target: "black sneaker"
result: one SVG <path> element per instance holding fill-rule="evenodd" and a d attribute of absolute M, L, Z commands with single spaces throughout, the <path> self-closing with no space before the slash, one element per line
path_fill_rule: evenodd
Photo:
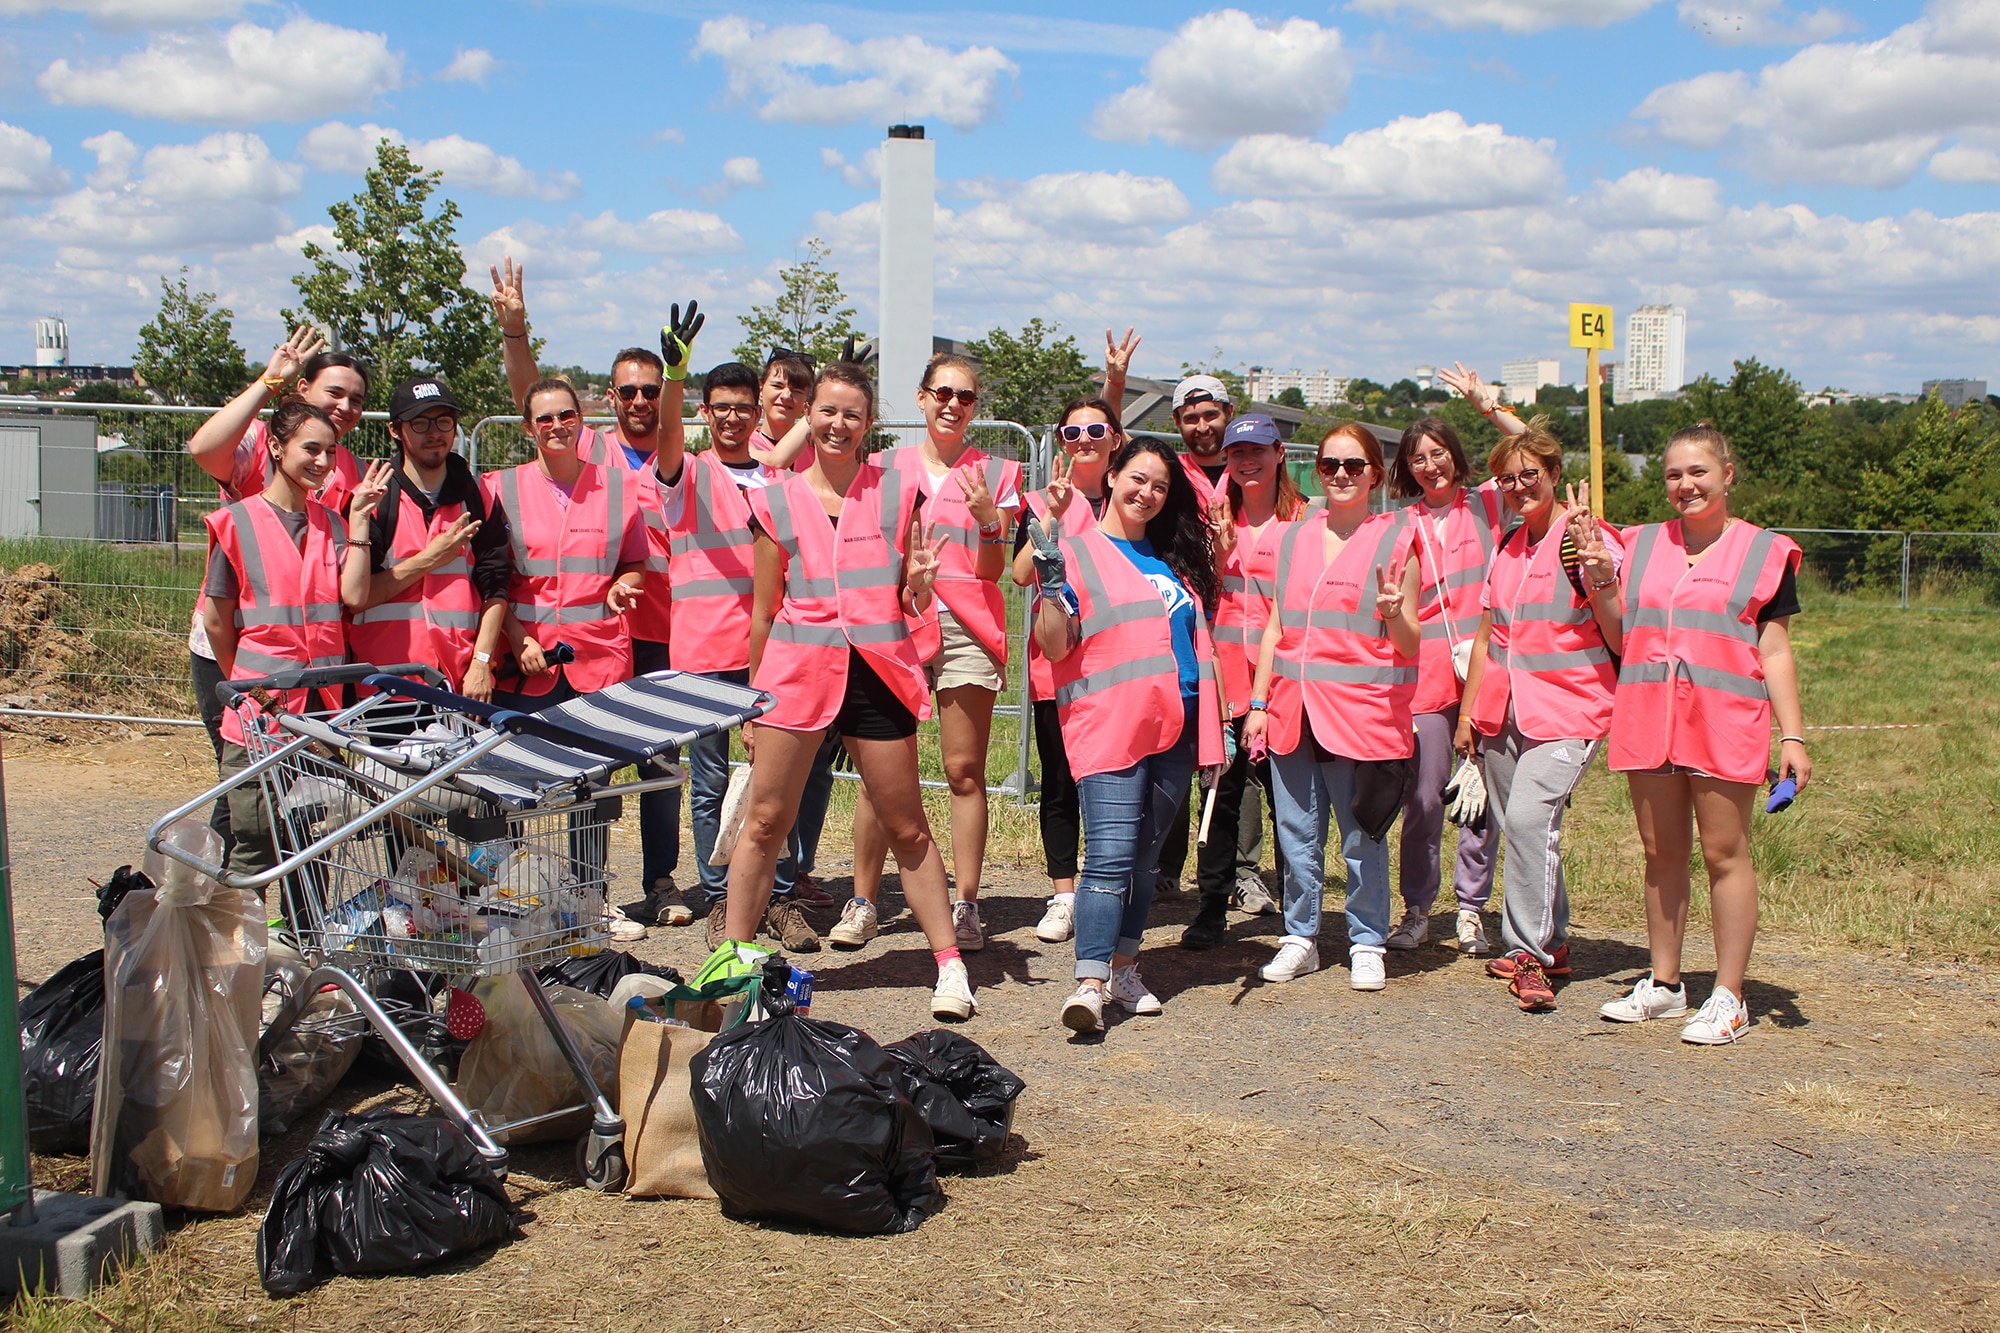
<path fill-rule="evenodd" d="M 1228 921 L 1228 901 L 1226 897 L 1205 897 L 1194 920 L 1184 932 L 1179 942 L 1182 948 L 1199 951 L 1209 950 L 1224 942 Z"/>

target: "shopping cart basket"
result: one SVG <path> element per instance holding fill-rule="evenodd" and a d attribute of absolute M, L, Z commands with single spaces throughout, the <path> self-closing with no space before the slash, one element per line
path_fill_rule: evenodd
<path fill-rule="evenodd" d="M 259 1046 L 263 1057 L 285 1037 L 311 997 L 330 985 L 343 990 L 438 1106 L 460 1124 L 495 1170 L 504 1173 L 508 1154 L 493 1138 L 588 1108 L 593 1123 L 578 1147 L 584 1183 L 610 1191 L 624 1182 L 623 1127 L 537 981 L 536 967 L 566 956 L 599 952 L 606 944 L 607 835 L 627 795 L 682 784 L 686 770 L 662 761 L 663 753 L 763 714 L 772 700 L 756 689 L 677 672 L 652 673 L 532 714 L 493 707 L 444 691 L 425 667 L 356 665 L 222 683 L 217 694 L 244 717 L 248 767 L 153 824 L 149 846 L 235 888 L 260 890 L 281 881 L 283 910 L 313 971 L 304 986 L 293 986 Z M 467 1108 L 405 1030 L 409 1017 L 382 1003 L 361 978 L 388 970 L 437 975 L 456 983 L 517 972 L 586 1097 L 585 1105 L 491 1127 Z M 164 840 L 167 827 L 247 783 L 257 783 L 269 813 L 279 863 L 258 875 L 233 876 Z M 375 691 L 348 708 L 290 713 L 283 710 L 284 691 L 331 690 L 352 684 Z M 637 765 L 639 780 L 613 784 L 612 774 Z"/>

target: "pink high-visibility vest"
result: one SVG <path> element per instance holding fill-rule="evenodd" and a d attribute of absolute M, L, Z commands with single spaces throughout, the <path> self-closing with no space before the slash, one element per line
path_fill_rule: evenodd
<path fill-rule="evenodd" d="M 390 600 L 351 617 L 347 638 L 354 660 L 385 666 L 414 662 L 432 666 L 445 676 L 449 689 L 459 689 L 474 652 L 482 604 L 463 545 L 457 553 Z M 438 506 L 428 524 L 406 485 L 400 490 L 398 520 L 388 556 L 388 565 L 419 555 L 431 540 L 447 530 L 465 513 L 462 502 Z"/>
<path fill-rule="evenodd" d="M 1055 688 L 1051 665 L 1030 633 L 1028 640 L 1028 661 L 1032 699 L 1036 701 L 1054 700 Z M 1096 520 L 1087 497 L 1073 490 L 1071 500 L 1054 534 L 1059 537 L 1076 535 L 1094 528 Z M 1049 505 L 1046 493 L 1039 491 L 1024 495 L 1024 501 L 1047 529 L 1049 517 Z"/>
<path fill-rule="evenodd" d="M 1679 519 L 1627 533 L 1632 555 L 1622 574 L 1625 597 L 1623 652 L 1610 728 L 1609 765 L 1616 771 L 1645 771 L 1670 762 L 1727 781 L 1757 783 L 1765 776 L 1769 759 L 1772 710 L 1758 647 L 1757 611 L 1769 602 L 1788 568 L 1796 573 L 1802 553 L 1791 539 L 1740 520 L 1733 522 L 1698 561 L 1689 562 Z"/>
<path fill-rule="evenodd" d="M 935 583 L 936 596 L 967 631 L 1004 667 L 1009 658 L 1005 599 L 996 581 L 980 578 L 975 571 L 981 542 L 978 521 L 973 517 L 957 478 L 949 473 L 932 485 L 919 445 L 906 445 L 889 451 L 882 463 L 902 471 L 906 485 L 929 488 L 923 519 L 941 545 L 940 564 Z M 988 492 L 996 499 L 1006 493 L 1020 494 L 1020 463 L 996 458 L 968 446 L 953 469 L 970 465 L 982 468 Z"/>
<path fill-rule="evenodd" d="M 1242 717 L 1248 710 L 1256 664 L 1275 592 L 1278 548 L 1287 524 L 1275 518 L 1258 533 L 1239 515 L 1235 524 L 1236 538 L 1234 547 L 1222 563 L 1220 596 L 1213 635 L 1225 693 L 1234 717 Z"/>
<path fill-rule="evenodd" d="M 1562 516 L 1558 516 L 1541 542 L 1530 551 L 1524 526 L 1502 541 L 1488 578 L 1491 621 L 1486 668 L 1472 711 L 1473 726 L 1484 736 L 1499 735 L 1511 707 L 1520 733 L 1533 740 L 1600 739 L 1608 733 L 1616 678 L 1611 655 L 1587 601 L 1577 594 L 1560 562 Z M 1606 546 L 1622 546 L 1617 529 L 1599 521 Z"/>
<path fill-rule="evenodd" d="M 632 678 L 631 632 L 621 617 L 611 612 L 604 599 L 616 577 L 626 532 L 640 522 L 636 483 L 628 469 L 584 464 L 566 507 L 558 504 L 537 461 L 483 476 L 489 509 L 497 498 L 508 516 L 513 567 L 509 594 L 513 612 L 527 633 L 548 653 L 562 640 L 575 648 L 576 660 L 560 670 L 576 690 L 587 693 Z M 515 692 L 538 696 L 555 688 L 557 670 L 521 677 Z"/>
<path fill-rule="evenodd" d="M 1288 755 L 1306 742 L 1307 726 L 1324 749 L 1346 758 L 1369 761 L 1407 758 L 1414 752 L 1410 708 L 1418 677 L 1416 658 L 1398 654 L 1385 624 L 1375 616 L 1377 566 L 1394 568 L 1411 534 L 1400 513 L 1374 514 L 1360 525 L 1330 561 L 1325 558 L 1324 519 L 1320 515 L 1283 526 L 1274 577 L 1281 635 L 1275 655 L 1267 709 L 1269 750 Z"/>
<path fill-rule="evenodd" d="M 793 474 L 746 497 L 759 526 L 786 554 L 785 591 L 751 683 L 775 695 L 774 708 L 758 723 L 801 732 L 821 731 L 835 720 L 845 695 L 850 646 L 861 654 L 903 705 L 920 719 L 931 716 L 930 695 L 924 669 L 903 614 L 901 594 L 906 538 L 919 493 L 899 472 L 865 461 L 848 489 L 838 522 L 829 516 L 804 475 Z"/>
<path fill-rule="evenodd" d="M 1421 501 L 1405 509 L 1415 529 L 1420 573 L 1418 616 L 1422 632 L 1418 685 L 1411 711 L 1418 714 L 1444 712 L 1460 704 L 1461 687 L 1452 663 L 1452 643 L 1469 643 L 1475 636 L 1482 613 L 1481 597 L 1493 555 L 1506 529 L 1497 489 L 1490 481 L 1473 490 L 1462 489 L 1442 520 L 1435 522 Z"/>
<path fill-rule="evenodd" d="M 363 470 L 354 454 L 343 444 L 336 443 L 334 454 L 334 466 L 316 497 L 338 516 L 344 514 L 348 501 L 359 482 Z M 268 482 L 270 464 L 268 423 L 261 419 L 253 422 L 245 437 L 253 441 L 249 467 L 229 487 L 236 492 L 231 498 L 242 499 L 260 493 Z"/>
<path fill-rule="evenodd" d="M 671 660 L 676 670 L 711 673 L 748 669 L 749 637 L 754 589 L 754 534 L 751 528 L 751 507 L 731 471 L 712 450 L 684 455 L 683 501 L 677 522 L 670 530 L 670 576 L 674 586 Z"/>
<path fill-rule="evenodd" d="M 1201 509 L 1205 515 L 1226 485 L 1226 473 L 1224 483 L 1212 482 L 1197 462 L 1194 454 L 1184 448 L 1177 454 L 1184 472 L 1194 487 Z"/>
<path fill-rule="evenodd" d="M 1093 523 L 1085 531 L 1059 538 L 1079 608 L 1082 640 L 1064 659 L 1051 665 L 1063 741 L 1073 775 L 1078 778 L 1124 769 L 1176 745 L 1186 724 L 1169 614 L 1158 590 Z M 1199 672 L 1197 763 L 1204 766 L 1223 762 L 1220 707 L 1207 619 L 1197 605 L 1194 640 Z"/>
<path fill-rule="evenodd" d="M 638 481 L 638 512 L 647 532 L 648 551 L 645 563 L 646 576 L 639 602 L 628 615 L 628 625 L 633 639 L 662 643 L 670 640 L 672 593 L 669 563 L 670 543 L 656 472 L 650 454 L 635 467 L 615 429 L 595 430 L 586 426 L 583 433 L 592 437 L 587 444 L 580 438 L 578 453 L 600 467 L 607 463 L 624 469 Z"/>
<path fill-rule="evenodd" d="M 238 634 L 231 679 L 255 678 L 301 667 L 321 668 L 339 666 L 348 659 L 339 584 L 340 564 L 332 511 L 314 499 L 306 500 L 307 528 L 303 551 L 295 545 L 289 531 L 268 502 L 253 498 L 223 506 L 205 517 L 211 548 L 220 548 L 234 571 L 239 591 L 234 619 Z M 306 690 L 286 691 L 285 709 L 294 713 L 338 706 L 338 691 L 323 692 L 313 701 Z M 227 709 L 220 727 L 225 740 L 244 745 L 242 709 Z"/>

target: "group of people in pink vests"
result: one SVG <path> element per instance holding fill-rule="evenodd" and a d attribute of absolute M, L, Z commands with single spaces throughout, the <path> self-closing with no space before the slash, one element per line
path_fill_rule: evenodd
<path fill-rule="evenodd" d="M 1501 948 L 1485 965 L 1523 1011 L 1551 1010 L 1571 969 L 1560 838 L 1565 807 L 1600 749 L 1629 780 L 1643 848 L 1652 969 L 1601 1014 L 1620 1023 L 1680 1017 L 1689 1043 L 1727 1044 L 1750 1026 L 1743 988 L 1758 913 L 1748 827 L 1779 731 L 1775 775 L 1803 788 L 1811 775 L 1787 623 L 1798 610 L 1796 546 L 1729 514 L 1729 442 L 1705 424 L 1675 434 L 1663 457 L 1672 521 L 1622 531 L 1594 517 L 1543 420 L 1523 421 L 1463 366 L 1442 376 L 1500 429 L 1481 485 L 1453 428 L 1432 416 L 1406 428 L 1389 463 L 1374 429 L 1343 422 L 1316 443 L 1317 496 L 1303 496 L 1274 421 L 1236 410 L 1219 379 L 1191 374 L 1172 394 L 1177 443 L 1123 428 L 1124 381 L 1137 338 L 1107 339 L 1103 392 L 1062 409 L 1045 487 L 968 441 L 980 396 L 979 366 L 959 355 L 933 357 L 918 387 L 925 437 L 874 456 L 875 390 L 867 368 L 776 350 L 761 369 L 727 362 L 702 377 L 706 449 L 688 449 L 681 407 L 700 314 L 675 308 L 657 354 L 626 348 L 612 365 L 613 429 L 591 430 L 571 385 L 536 371 L 518 268 L 493 275 L 508 376 L 536 451 L 531 461 L 477 478 L 453 451 L 459 409 L 441 380 L 415 379 L 390 395 L 394 457 L 362 467 L 341 444 L 368 393 L 366 369 L 300 330 L 190 444 L 229 501 L 210 516 L 211 560 L 191 639 L 195 679 L 225 773 L 247 763 L 239 723 L 212 701 L 216 681 L 335 661 L 426 662 L 466 695 L 532 710 L 659 669 L 757 685 L 775 702 L 742 736 L 751 764 L 746 816 L 726 866 L 710 866 L 729 776 L 729 736 L 699 742 L 687 757 L 696 877 L 678 887 L 679 790 L 647 794 L 640 812 L 645 903 L 613 933 L 706 920 L 711 948 L 769 933 L 791 951 L 821 944 L 799 908 L 827 899 L 810 877 L 837 749 L 859 773 L 853 892 L 827 939 L 852 950 L 876 938 L 887 856 L 937 965 L 932 1014 L 968 1020 L 979 1007 L 963 955 L 986 945 L 979 900 L 987 830 L 985 755 L 1010 656 L 1003 576 L 1032 591 L 1028 657 L 1050 896 L 1036 937 L 1074 944 L 1074 980 L 1059 1021 L 1082 1035 L 1105 1031 L 1108 1008 L 1159 1015 L 1139 962 L 1157 884 L 1180 874 L 1169 846 L 1199 813 L 1199 908 L 1179 943 L 1199 951 L 1227 940 L 1230 908 L 1282 911 L 1283 933 L 1261 979 L 1284 984 L 1318 973 L 1327 841 L 1338 831 L 1351 988 L 1384 989 L 1387 953 L 1428 943 L 1447 812 L 1461 825 L 1452 873 L 1457 919 L 1445 941 L 1471 955 L 1492 953 L 1484 922 L 1496 865 L 1502 866 Z M 1714 987 L 1693 1007 L 1680 973 L 1696 833 L 1709 870 L 1718 966 Z M 920 798 L 918 728 L 934 718 L 949 792 L 951 875 Z M 239 874 L 273 863 L 268 819 L 249 798 L 214 812 Z M 1282 902 L 1255 875 L 1259 791 L 1269 795 Z M 1388 833 L 1400 815 L 1402 916 L 1394 921 Z"/>

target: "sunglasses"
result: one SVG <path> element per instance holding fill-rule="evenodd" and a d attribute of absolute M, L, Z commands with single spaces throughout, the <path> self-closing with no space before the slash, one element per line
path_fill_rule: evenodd
<path fill-rule="evenodd" d="M 977 401 L 979 396 L 977 390 L 967 389 L 954 389 L 947 387 L 933 387 L 926 389 L 941 406 L 955 401 L 964 407 L 971 408 Z"/>
<path fill-rule="evenodd" d="M 533 418 L 533 425 L 544 429 L 557 425 L 572 425 L 580 419 L 580 413 L 573 408 L 539 415 Z"/>
<path fill-rule="evenodd" d="M 1512 491 L 1518 488 L 1532 488 L 1542 476 L 1540 469 L 1529 468 L 1513 474 L 1502 475 L 1494 477 L 1495 485 L 1503 491 Z"/>
<path fill-rule="evenodd" d="M 649 402 L 658 401 L 663 391 L 663 386 L 655 384 L 639 385 L 626 384 L 615 386 L 614 391 L 621 400 L 627 403 L 642 395 Z"/>
<path fill-rule="evenodd" d="M 1344 473 L 1349 476 L 1359 477 L 1365 474 L 1371 465 L 1366 458 L 1347 457 L 1343 458 L 1323 457 L 1317 460 L 1316 469 L 1323 476 L 1332 477 Z"/>
<path fill-rule="evenodd" d="M 1059 438 L 1066 443 L 1075 444 L 1087 438 L 1093 441 L 1104 440 L 1111 432 L 1111 427 L 1105 423 L 1091 423 L 1082 425 L 1064 425 L 1058 429 Z"/>

